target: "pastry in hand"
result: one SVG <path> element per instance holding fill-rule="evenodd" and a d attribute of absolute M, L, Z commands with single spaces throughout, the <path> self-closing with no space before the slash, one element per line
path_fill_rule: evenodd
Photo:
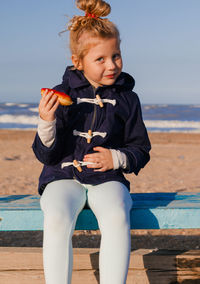
<path fill-rule="evenodd" d="M 54 92 L 52 93 L 58 96 L 58 100 L 61 105 L 68 106 L 72 104 L 73 102 L 70 96 L 64 93 L 65 92 L 60 92 L 52 89 L 46 88 L 42 88 L 41 90 L 41 94 L 42 96 L 46 89 L 48 91 L 47 93 L 51 92 L 52 91 Z"/>

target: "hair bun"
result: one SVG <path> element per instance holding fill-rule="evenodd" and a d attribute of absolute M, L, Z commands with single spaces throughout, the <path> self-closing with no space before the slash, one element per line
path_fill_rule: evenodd
<path fill-rule="evenodd" d="M 111 9 L 109 4 L 102 0 L 76 0 L 76 4 L 79 9 L 84 11 L 85 15 L 80 16 L 74 15 L 69 23 L 67 28 L 70 32 L 70 46 L 71 54 L 76 56 L 79 60 L 83 58 L 87 53 L 89 49 L 94 38 L 109 39 L 113 37 L 117 39 L 120 45 L 120 37 L 118 29 L 115 24 L 105 17 L 110 13 Z M 86 37 L 81 35 L 85 34 Z"/>
<path fill-rule="evenodd" d="M 104 17 L 108 15 L 110 13 L 111 9 L 110 5 L 104 1 L 102 0 L 77 0 L 76 3 L 77 7 L 82 10 L 86 13 L 89 14 L 93 14 L 97 16 L 98 17 Z"/>

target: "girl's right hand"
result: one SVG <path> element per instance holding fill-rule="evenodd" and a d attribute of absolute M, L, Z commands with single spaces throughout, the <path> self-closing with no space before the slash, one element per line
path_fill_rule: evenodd
<path fill-rule="evenodd" d="M 45 91 L 43 94 L 39 104 L 39 114 L 42 119 L 46 121 L 51 121 L 55 120 L 55 112 L 59 105 L 58 97 L 55 95 L 53 95 L 53 91 L 52 91 L 48 93 L 48 90 L 45 90 Z"/>

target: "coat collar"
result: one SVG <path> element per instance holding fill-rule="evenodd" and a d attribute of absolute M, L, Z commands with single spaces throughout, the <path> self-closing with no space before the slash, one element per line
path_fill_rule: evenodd
<path fill-rule="evenodd" d="M 88 80 L 87 80 L 82 72 L 76 69 L 72 66 L 68 66 L 65 71 L 65 72 L 63 76 L 63 82 L 61 83 L 65 84 L 67 83 L 72 89 L 91 86 L 90 85 L 90 84 Z M 127 90 L 131 90 L 133 89 L 135 85 L 135 81 L 132 76 L 131 77 L 128 73 L 122 72 L 121 73 L 115 82 L 112 86 L 104 86 L 106 87 L 117 88 L 121 88 Z"/>

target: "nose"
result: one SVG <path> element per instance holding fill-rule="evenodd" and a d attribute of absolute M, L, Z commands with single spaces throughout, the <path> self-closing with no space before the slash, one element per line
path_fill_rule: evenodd
<path fill-rule="evenodd" d="M 108 70 L 114 70 L 116 68 L 116 64 L 114 60 L 110 59 L 109 61 L 108 59 L 107 66 Z"/>

